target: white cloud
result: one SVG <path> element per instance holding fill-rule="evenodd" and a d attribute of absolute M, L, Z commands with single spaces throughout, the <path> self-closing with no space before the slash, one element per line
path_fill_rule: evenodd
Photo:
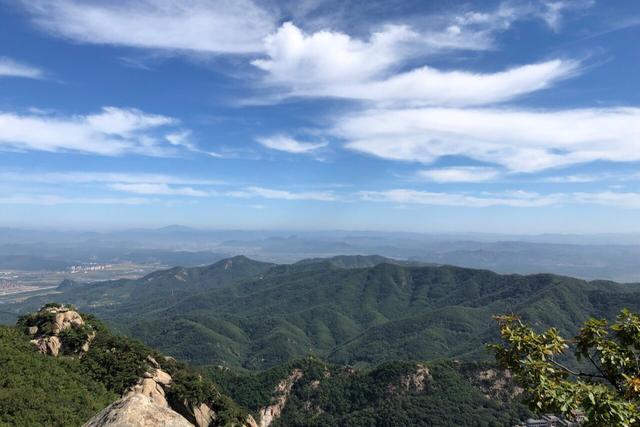
<path fill-rule="evenodd" d="M 581 109 L 554 111 L 534 111 L 510 109 L 477 109 L 415 108 L 411 109 L 372 109 L 338 118 L 334 133 L 347 141 L 346 146 L 353 150 L 387 159 L 428 163 L 444 156 L 462 156 L 481 161 L 500 165 L 512 172 L 533 172 L 555 167 L 600 160 L 617 162 L 640 161 L 640 108 Z"/>
<path fill-rule="evenodd" d="M 276 135 L 276 136 L 256 138 L 258 142 L 265 147 L 275 150 L 298 154 L 302 154 L 312 152 L 328 145 L 326 142 L 313 143 L 307 142 L 301 142 L 285 135 Z"/>
<path fill-rule="evenodd" d="M 389 203 L 471 207 L 479 208 L 483 207 L 502 206 L 521 208 L 528 208 L 558 205 L 580 205 L 587 204 L 636 209 L 640 208 L 640 193 L 628 192 L 598 192 L 588 193 L 582 192 L 542 194 L 519 191 L 498 193 L 480 193 L 472 195 L 467 193 L 430 192 L 408 189 L 395 189 L 383 191 L 364 191 L 359 193 L 360 199 L 364 201 Z"/>
<path fill-rule="evenodd" d="M 65 172 L 0 172 L 0 182 L 25 182 L 44 183 L 56 185 L 74 183 L 78 184 L 93 183 L 121 183 L 136 184 L 140 183 L 174 185 L 221 185 L 226 183 L 221 180 L 204 179 L 173 175 L 142 173 L 116 172 L 97 172 L 67 171 Z"/>
<path fill-rule="evenodd" d="M 465 106 L 501 102 L 529 93 L 548 88 L 558 81 L 571 77 L 578 71 L 579 63 L 575 61 L 557 59 L 513 68 L 499 72 L 482 74 L 464 71 L 442 71 L 426 66 L 400 72 L 398 70 L 409 57 L 415 54 L 415 45 L 421 36 L 405 26 L 389 26 L 373 35 L 366 41 L 355 39 L 344 33 L 322 31 L 308 35 L 291 23 L 285 23 L 277 32 L 266 39 L 266 51 L 269 58 L 252 61 L 254 65 L 266 72 L 268 83 L 285 88 L 288 96 L 313 97 L 333 97 L 383 102 L 406 103 L 413 105 L 444 105 Z"/>
<path fill-rule="evenodd" d="M 6 57 L 0 57 L 0 77 L 16 77 L 36 79 L 40 79 L 44 78 L 44 73 L 42 70 L 27 64 L 21 63 Z"/>
<path fill-rule="evenodd" d="M 331 192 L 326 192 L 322 191 L 316 192 L 294 192 L 283 190 L 279 190 L 260 187 L 248 187 L 238 191 L 226 193 L 227 196 L 243 198 L 250 198 L 257 197 L 269 199 L 292 200 L 302 200 L 325 201 L 334 201 L 338 198 Z"/>
<path fill-rule="evenodd" d="M 87 115 L 65 116 L 34 114 L 21 114 L 9 112 L 0 112 L 0 150 L 73 151 L 112 156 L 130 153 L 159 156 L 171 154 L 169 148 L 163 142 L 164 138 L 159 137 L 158 132 L 167 127 L 176 125 L 178 120 L 165 116 L 145 113 L 136 109 L 127 109 L 112 107 L 104 107 L 101 112 Z"/>
<path fill-rule="evenodd" d="M 201 149 L 196 146 L 191 140 L 191 130 L 182 130 L 177 132 L 168 134 L 165 137 L 169 143 L 173 145 L 178 147 L 182 147 L 192 152 L 206 154 L 210 156 L 220 158 L 224 156 L 216 152 L 206 151 Z"/>
<path fill-rule="evenodd" d="M 195 189 L 191 187 L 176 187 L 161 183 L 114 183 L 109 184 L 109 188 L 119 191 L 147 195 L 165 195 L 180 196 L 205 197 L 209 195 L 209 193 L 205 191 Z"/>
<path fill-rule="evenodd" d="M 4 197 L 0 196 L 0 205 L 40 205 L 49 206 L 53 205 L 76 204 L 107 205 L 138 205 L 152 203 L 152 200 L 141 198 L 120 198 L 98 197 L 93 198 L 81 197 L 68 197 L 46 194 L 41 195 L 28 195 L 24 196 L 18 195 Z"/>
<path fill-rule="evenodd" d="M 557 195 L 543 195 L 521 192 L 514 192 L 502 194 L 494 194 L 480 193 L 483 195 L 473 195 L 462 193 L 429 192 L 409 189 L 393 189 L 384 191 L 364 191 L 359 193 L 360 198 L 365 201 L 394 203 L 403 204 L 415 204 L 472 207 L 508 206 L 513 207 L 532 207 L 547 206 L 559 202 Z"/>
<path fill-rule="evenodd" d="M 320 31 L 309 35 L 293 24 L 288 22 L 279 27 L 278 31 L 265 39 L 265 48 L 268 59 L 253 60 L 253 65 L 268 72 L 270 80 L 275 83 L 283 83 L 289 85 L 311 87 L 316 84 L 333 84 L 337 81 L 363 81 L 380 74 L 403 58 L 406 53 L 402 49 L 402 44 L 416 38 L 418 35 L 404 26 L 390 26 L 372 35 L 369 41 L 354 39 L 343 33 L 327 31 Z"/>
<path fill-rule="evenodd" d="M 425 180 L 441 183 L 483 182 L 494 180 L 500 176 L 500 171 L 493 168 L 485 167 L 450 167 L 446 168 L 428 169 L 416 172 L 418 177 Z"/>
<path fill-rule="evenodd" d="M 183 1 L 161 0 L 145 0 L 130 2 L 119 0 L 110 1 L 48 0 L 23 0 L 23 4 L 37 26 L 54 35 L 83 43 L 107 44 L 141 48 L 200 52 L 218 54 L 243 54 L 261 51 L 263 37 L 272 31 L 274 18 L 250 0 L 187 0 Z"/>

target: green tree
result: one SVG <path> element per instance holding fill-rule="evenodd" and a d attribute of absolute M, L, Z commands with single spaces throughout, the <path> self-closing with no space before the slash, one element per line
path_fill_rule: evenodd
<path fill-rule="evenodd" d="M 556 328 L 551 328 L 539 334 L 516 315 L 494 316 L 500 328 L 502 343 L 489 345 L 501 367 L 512 371 L 516 380 L 525 390 L 525 398 L 534 411 L 562 414 L 570 419 L 580 412 L 586 417 L 585 426 L 640 426 L 640 316 L 625 309 L 618 316 L 616 322 L 610 325 L 606 320 L 593 318 L 585 322 L 577 336 L 570 340 L 562 337 Z"/>

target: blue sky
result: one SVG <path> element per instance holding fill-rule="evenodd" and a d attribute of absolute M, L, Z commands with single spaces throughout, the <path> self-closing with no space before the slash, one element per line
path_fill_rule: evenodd
<path fill-rule="evenodd" d="M 0 226 L 103 229 L 180 224 L 209 228 L 352 229 L 420 231 L 481 231 L 515 233 L 640 231 L 640 4 L 634 0 L 610 2 L 581 0 L 461 2 L 312 0 L 283 2 L 251 0 L 127 1 L 26 0 L 0 2 Z"/>

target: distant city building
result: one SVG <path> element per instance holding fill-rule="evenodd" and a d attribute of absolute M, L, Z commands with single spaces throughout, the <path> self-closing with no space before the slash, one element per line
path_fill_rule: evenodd
<path fill-rule="evenodd" d="M 94 271 L 103 271 L 113 266 L 109 264 L 105 264 L 89 263 L 91 264 L 76 265 L 69 267 L 69 272 L 73 274 L 76 273 L 84 273 Z"/>

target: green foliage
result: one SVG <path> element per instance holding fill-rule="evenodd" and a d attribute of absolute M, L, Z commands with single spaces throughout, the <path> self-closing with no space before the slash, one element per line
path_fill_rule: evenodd
<path fill-rule="evenodd" d="M 496 316 L 503 343 L 488 346 L 494 353 L 498 362 L 503 368 L 512 370 L 520 384 L 525 388 L 527 399 L 533 409 L 543 412 L 560 413 L 571 419 L 578 413 L 584 413 L 587 419 L 585 426 L 617 426 L 626 427 L 640 425 L 640 332 L 640 316 L 625 309 L 619 315 L 616 322 L 610 326 L 605 319 L 590 319 L 585 322 L 578 335 L 571 341 L 564 339 L 554 327 L 539 334 L 515 315 Z M 572 344 L 577 365 L 582 361 L 582 368 L 572 368 L 565 361 Z"/>
<path fill-rule="evenodd" d="M 0 425 L 25 426 L 63 426 L 80 425 L 104 407 L 117 398 L 116 393 L 108 390 L 105 385 L 87 376 L 86 372 L 76 359 L 58 359 L 36 353 L 26 336 L 19 329 L 0 326 Z"/>
<path fill-rule="evenodd" d="M 80 360 L 88 376 L 106 385 L 107 388 L 121 394 L 136 382 L 148 368 L 146 356 L 153 353 L 150 349 L 138 342 L 127 338 L 106 333 L 103 331 L 98 333 L 91 344 L 90 349 Z"/>
<path fill-rule="evenodd" d="M 61 341 L 63 350 L 68 354 L 78 353 L 81 349 L 83 345 L 89 341 L 94 333 L 93 329 L 90 324 L 85 324 L 69 328 L 59 333 L 59 337 Z"/>

